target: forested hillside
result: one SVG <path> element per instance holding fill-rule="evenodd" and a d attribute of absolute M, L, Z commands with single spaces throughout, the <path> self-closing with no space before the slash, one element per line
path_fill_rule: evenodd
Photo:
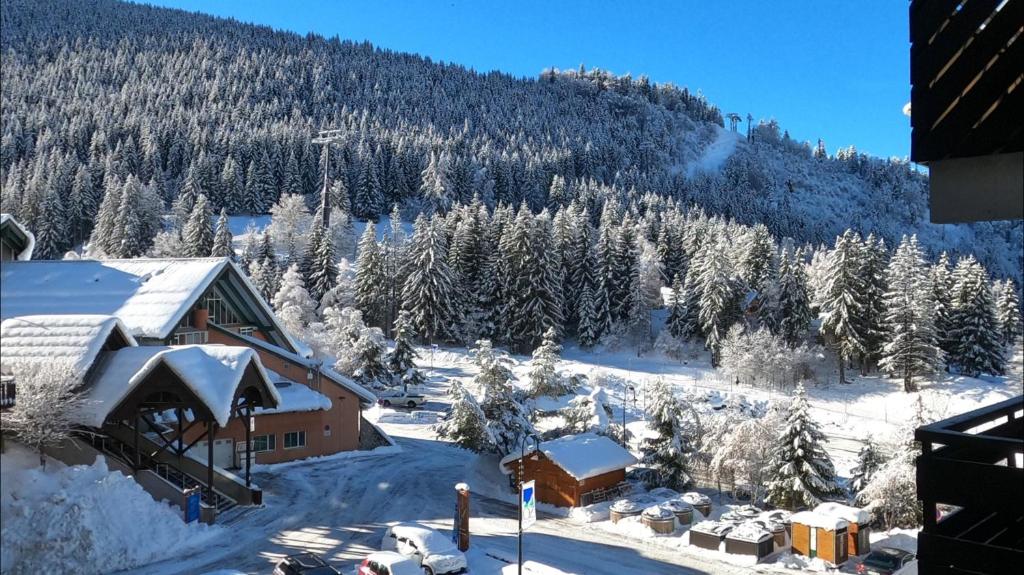
<path fill-rule="evenodd" d="M 312 203 L 323 179 L 320 149 L 309 141 L 320 128 L 342 128 L 346 140 L 334 149 L 328 177 L 339 199 L 349 198 L 354 216 L 374 219 L 399 202 L 408 217 L 418 212 L 442 212 L 477 195 L 488 205 L 525 203 L 534 210 L 563 206 L 576 197 L 589 204 L 594 218 L 609 195 L 628 205 L 650 191 L 746 224 L 764 223 L 773 234 L 815 244 L 832 242 L 847 226 L 897 242 L 902 234 L 915 231 L 927 251 L 973 252 L 994 274 L 1020 276 L 1021 227 L 1003 223 L 937 227 L 927 223 L 927 181 L 905 162 L 867 157 L 849 148 L 832 155 L 790 138 L 774 121 L 755 125 L 749 138 L 722 129 L 722 113 L 697 92 L 597 70 L 547 71 L 532 80 L 497 73 L 483 74 L 416 56 L 313 35 L 303 36 L 191 13 L 104 0 L 11 0 L 2 4 L 2 138 L 0 152 L 3 211 L 12 212 L 43 236 L 40 256 L 56 257 L 88 237 L 105 190 L 130 180 L 141 189 L 138 253 L 146 251 L 158 229 L 157 217 L 185 190 L 190 198 L 206 195 L 214 212 L 222 207 L 231 213 L 264 213 L 285 193 L 306 195 Z"/>

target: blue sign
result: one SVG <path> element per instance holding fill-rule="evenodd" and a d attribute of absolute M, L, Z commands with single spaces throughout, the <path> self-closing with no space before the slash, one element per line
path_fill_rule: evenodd
<path fill-rule="evenodd" d="M 460 518 L 458 502 L 457 504 L 456 502 L 453 522 L 452 537 L 452 542 L 457 545 L 459 540 L 460 522 Z"/>
<path fill-rule="evenodd" d="M 185 518 L 186 524 L 200 519 L 201 495 L 200 491 L 198 489 L 194 489 L 186 495 Z"/>
<path fill-rule="evenodd" d="M 531 480 L 522 484 L 521 489 L 521 505 L 522 527 L 524 530 L 533 525 L 536 521 L 535 481 Z"/>

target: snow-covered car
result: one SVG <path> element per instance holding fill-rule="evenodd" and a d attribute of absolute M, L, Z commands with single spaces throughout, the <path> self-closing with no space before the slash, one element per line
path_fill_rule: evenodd
<path fill-rule="evenodd" d="M 340 572 L 327 564 L 322 558 L 312 553 L 303 553 L 286 557 L 279 562 L 274 568 L 273 575 L 340 575 Z"/>
<path fill-rule="evenodd" d="M 387 394 L 378 394 L 378 404 L 384 407 L 399 406 L 407 407 L 411 409 L 421 406 L 426 400 L 425 395 L 406 392 L 396 392 Z"/>
<path fill-rule="evenodd" d="M 400 523 L 387 528 L 380 548 L 385 551 L 395 551 L 418 562 L 427 575 L 438 575 L 466 573 L 468 565 L 464 555 L 451 540 L 432 529 L 417 523 Z"/>
<path fill-rule="evenodd" d="M 912 553 L 901 549 L 889 547 L 881 547 L 871 551 L 856 568 L 857 574 L 872 575 L 892 575 L 913 562 L 917 557 Z"/>
<path fill-rule="evenodd" d="M 379 551 L 368 555 L 356 570 L 356 575 L 423 575 L 423 571 L 420 566 L 415 560 L 393 551 Z"/>

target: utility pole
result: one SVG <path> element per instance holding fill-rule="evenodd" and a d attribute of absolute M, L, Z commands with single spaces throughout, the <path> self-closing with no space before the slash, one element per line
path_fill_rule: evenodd
<path fill-rule="evenodd" d="M 316 138 L 312 139 L 312 144 L 323 145 L 324 167 L 324 180 L 321 195 L 321 204 L 320 208 L 322 216 L 322 224 L 325 230 L 329 227 L 330 213 L 329 186 L 329 171 L 330 145 L 342 142 L 344 138 L 342 130 L 332 129 L 334 130 L 321 130 Z"/>

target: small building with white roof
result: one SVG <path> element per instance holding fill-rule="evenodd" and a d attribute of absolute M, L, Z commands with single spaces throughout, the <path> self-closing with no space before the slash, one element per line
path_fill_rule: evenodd
<path fill-rule="evenodd" d="M 563 507 L 580 506 L 584 495 L 593 491 L 607 489 L 625 481 L 625 471 L 628 466 L 635 465 L 638 461 L 630 452 L 609 438 L 595 433 L 586 433 L 575 435 L 568 435 L 551 441 L 541 442 L 539 451 L 531 446 L 522 462 L 523 473 L 520 477 L 520 452 L 515 452 L 503 458 L 500 462 L 501 472 L 512 475 L 517 484 L 523 481 L 536 480 L 537 501 Z"/>
<path fill-rule="evenodd" d="M 804 511 L 793 514 L 790 518 L 791 525 L 792 553 L 814 558 L 820 558 L 835 565 L 840 565 L 848 560 L 849 555 L 848 540 L 847 536 L 849 523 L 844 519 L 831 514 L 814 511 Z"/>
<path fill-rule="evenodd" d="M 870 552 L 870 513 L 864 509 L 851 506 L 836 502 L 825 502 L 814 508 L 814 512 L 839 518 L 846 520 L 848 524 L 848 547 L 850 555 L 864 555 Z"/>

